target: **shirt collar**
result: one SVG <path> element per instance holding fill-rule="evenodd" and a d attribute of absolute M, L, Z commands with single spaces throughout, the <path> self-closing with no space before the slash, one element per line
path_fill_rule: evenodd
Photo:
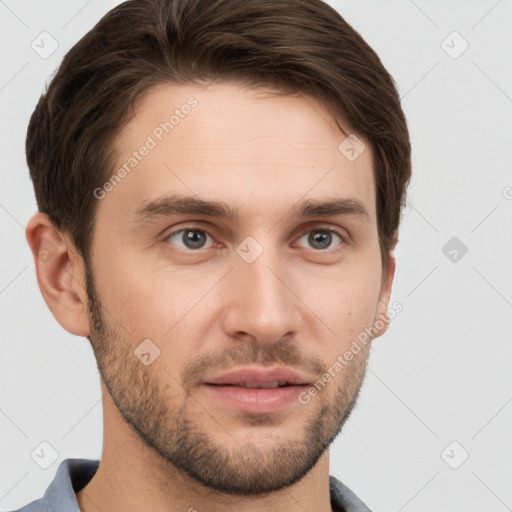
<path fill-rule="evenodd" d="M 65 459 L 60 464 L 53 480 L 42 498 L 33 504 L 44 505 L 43 509 L 59 512 L 81 512 L 78 506 L 75 493 L 85 487 L 95 474 L 99 465 L 100 460 L 80 459 Z M 330 475 L 329 482 L 331 505 L 334 512 L 371 512 L 369 508 L 347 487 L 334 477 Z M 32 512 L 31 504 L 17 512 Z"/>

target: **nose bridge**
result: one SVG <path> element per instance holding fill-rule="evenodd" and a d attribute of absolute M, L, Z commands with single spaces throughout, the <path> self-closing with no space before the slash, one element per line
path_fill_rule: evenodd
<path fill-rule="evenodd" d="M 286 335 L 298 329 L 299 313 L 297 306 L 297 299 L 292 292 L 293 287 L 292 283 L 288 283 L 290 273 L 285 271 L 278 255 L 274 249 L 265 247 L 255 259 L 246 258 L 243 252 L 235 257 L 235 267 L 231 273 L 231 280 L 229 285 L 228 298 L 225 302 L 224 329 L 232 335 L 249 334 L 255 337 L 258 341 L 271 343 Z M 241 249 L 248 248 L 241 243 Z M 255 249 L 249 246 L 249 250 Z"/>

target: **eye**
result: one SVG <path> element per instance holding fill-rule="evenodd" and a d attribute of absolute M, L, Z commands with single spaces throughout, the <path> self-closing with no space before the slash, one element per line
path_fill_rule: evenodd
<path fill-rule="evenodd" d="M 319 250 L 323 250 L 330 249 L 334 239 L 338 239 L 339 241 L 338 245 L 343 242 L 343 238 L 336 231 L 332 229 L 323 228 L 321 229 L 317 229 L 310 231 L 298 239 L 300 243 L 301 240 L 306 240 L 306 242 L 310 244 L 313 249 Z"/>
<path fill-rule="evenodd" d="M 194 250 L 204 248 L 207 240 L 210 236 L 203 230 L 192 228 L 185 228 L 174 232 L 167 236 L 165 240 L 184 249 Z"/>

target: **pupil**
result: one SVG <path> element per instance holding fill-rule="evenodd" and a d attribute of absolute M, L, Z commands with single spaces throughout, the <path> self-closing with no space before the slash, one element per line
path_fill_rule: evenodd
<path fill-rule="evenodd" d="M 310 235 L 309 239 L 313 246 L 320 249 L 325 249 L 330 245 L 332 237 L 331 233 L 323 231 L 318 231 Z"/>
<path fill-rule="evenodd" d="M 186 231 L 183 236 L 183 240 L 186 246 L 193 249 L 202 247 L 205 242 L 205 237 L 203 233 L 199 231 Z"/>

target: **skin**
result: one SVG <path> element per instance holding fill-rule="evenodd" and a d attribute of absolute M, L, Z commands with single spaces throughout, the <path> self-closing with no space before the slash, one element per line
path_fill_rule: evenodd
<path fill-rule="evenodd" d="M 43 297 L 59 323 L 74 335 L 88 337 L 97 359 L 103 394 L 104 440 L 100 467 L 90 483 L 76 495 L 81 511 L 151 511 L 218 510 L 330 511 L 328 446 L 341 429 L 354 406 L 363 380 L 370 344 L 363 348 L 306 406 L 296 401 L 276 412 L 263 414 L 244 413 L 207 393 L 201 381 L 240 366 L 294 368 L 313 382 L 320 378 L 349 347 L 358 334 L 386 315 L 395 269 L 393 254 L 387 272 L 383 273 L 378 242 L 375 187 L 370 146 L 352 163 L 337 148 L 345 138 L 323 105 L 309 96 L 282 95 L 225 81 L 204 87 L 164 84 L 151 89 L 135 103 L 135 116 L 124 126 L 117 141 L 120 166 L 172 112 L 194 95 L 199 104 L 119 183 L 98 202 L 89 269 L 65 233 L 56 229 L 44 214 L 38 213 L 27 224 L 27 239 L 34 255 L 38 281 Z M 177 194 L 224 202 L 241 213 L 236 221 L 195 214 L 160 216 L 137 224 L 134 213 L 141 204 L 168 194 Z M 305 199 L 327 200 L 335 197 L 357 199 L 368 212 L 368 217 L 344 214 L 298 218 L 291 209 Z M 161 351 L 158 357 L 146 367 L 133 352 L 147 338 Z M 251 264 L 235 250 L 248 235 L 264 250 Z M 206 243 L 198 249 L 187 248 L 180 234 L 168 235 L 186 227 Z M 307 236 L 338 229 L 323 249 Z M 386 321 L 375 337 L 382 335 L 388 326 Z"/>

